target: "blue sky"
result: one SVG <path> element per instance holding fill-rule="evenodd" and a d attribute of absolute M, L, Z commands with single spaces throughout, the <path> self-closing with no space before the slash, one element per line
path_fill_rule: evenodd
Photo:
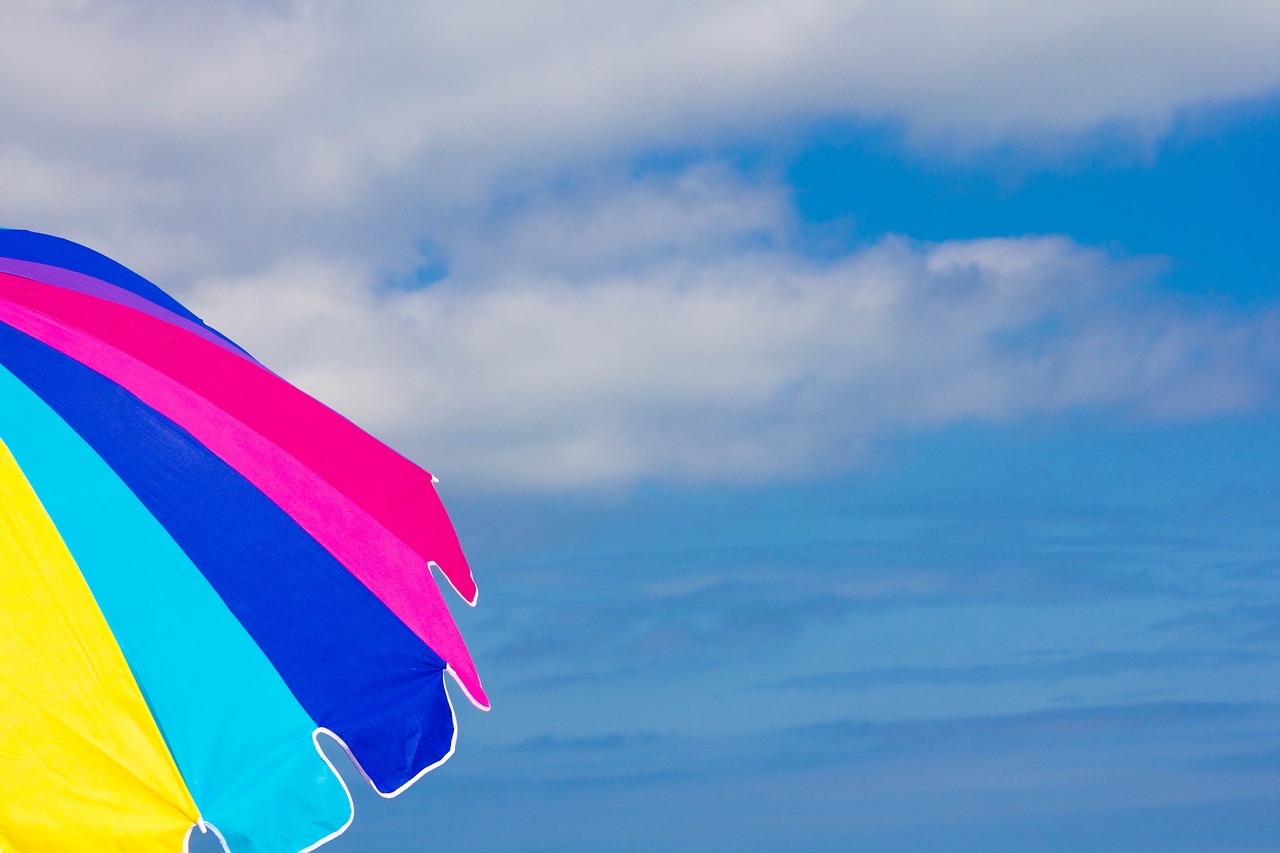
<path fill-rule="evenodd" d="M 433 830 L 461 849 L 1263 850 L 1280 840 L 1275 782 L 1280 781 L 1279 576 L 1280 427 L 1270 403 L 1226 415 L 1150 420 L 1108 405 L 990 424 L 970 422 L 880 435 L 863 465 L 762 485 L 641 484 L 609 493 L 459 502 L 453 510 L 477 561 L 489 571 L 483 611 L 466 615 L 500 703 L 450 769 L 408 796 Z M 766 152 L 780 164 L 795 218 L 793 240 L 815 255 L 846 253 L 895 233 L 923 241 L 1061 234 L 1119 257 L 1161 256 L 1141 287 L 1148 299 L 1193 313 L 1224 310 L 1243 321 L 1275 309 L 1278 103 L 1263 100 L 1178 120 L 1166 136 L 1139 149 L 1098 132 L 1078 151 L 1045 163 L 1024 152 L 977 152 L 960 161 L 911 148 L 891 128 L 815 130 L 802 146 Z M 355 851 L 405 825 L 401 804 L 370 803 L 368 829 L 334 846 Z"/>
<path fill-rule="evenodd" d="M 1280 836 L 1280 240 L 1280 17 L 1269 4 L 1075 6 L 856 4 L 556 5 L 536 11 L 442 5 L 242 4 L 198 12 L 136 3 L 35 4 L 14 15 L 25 46 L 0 60 L 0 166 L 5 224 L 57 233 L 95 247 L 155 280 L 268 363 L 437 473 L 482 591 L 477 609 L 455 608 L 494 705 L 485 715 L 459 701 L 456 757 L 394 801 L 374 797 L 347 765 L 359 814 L 331 850 L 1275 850 Z"/>

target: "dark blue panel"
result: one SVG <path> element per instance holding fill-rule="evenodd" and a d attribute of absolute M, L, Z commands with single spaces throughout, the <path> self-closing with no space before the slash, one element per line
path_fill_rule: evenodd
<path fill-rule="evenodd" d="M 269 658 L 312 719 L 341 736 L 379 791 L 392 792 L 447 754 L 453 743 L 453 717 L 443 682 L 444 662 L 286 513 L 186 432 L 120 387 L 68 357 L 0 323 L 0 361 L 49 405 L 114 469 L 189 556 Z M 201 679 L 201 661 L 191 661 L 191 678 Z"/>
<path fill-rule="evenodd" d="M 23 230 L 0 228 L 0 256 L 58 267 L 93 277 L 125 289 L 184 318 L 203 324 L 201 320 L 154 284 L 120 264 L 95 251 L 65 239 Z"/>

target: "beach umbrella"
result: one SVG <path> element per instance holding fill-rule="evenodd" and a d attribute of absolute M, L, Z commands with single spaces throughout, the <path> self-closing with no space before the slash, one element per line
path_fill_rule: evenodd
<path fill-rule="evenodd" d="M 476 586 L 430 474 L 270 371 L 153 284 L 94 251 L 59 238 L 18 230 L 0 230 L 0 851 L 178 851 L 193 832 L 215 831 L 232 852 L 312 850 L 339 834 L 353 818 L 349 793 L 319 748 L 319 733 L 336 738 L 378 793 L 392 797 L 452 754 L 457 734 L 445 674 L 479 707 L 489 707 L 479 677 L 431 571 L 434 566 L 468 603 L 475 604 Z"/>

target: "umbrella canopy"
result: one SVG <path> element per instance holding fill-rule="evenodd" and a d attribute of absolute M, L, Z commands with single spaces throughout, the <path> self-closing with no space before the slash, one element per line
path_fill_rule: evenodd
<path fill-rule="evenodd" d="M 477 588 L 430 474 L 274 374 L 154 285 L 96 252 L 57 237 L 0 229 L 0 848 L 9 852 L 59 850 L 177 851 L 193 828 L 215 830 L 233 852 L 311 850 L 340 833 L 353 817 L 350 796 L 318 747 L 318 731 L 336 738 L 379 793 L 392 797 L 453 753 L 457 730 L 443 675 L 448 672 L 474 705 L 489 707 L 476 670 L 430 570 L 434 565 L 471 605 Z"/>

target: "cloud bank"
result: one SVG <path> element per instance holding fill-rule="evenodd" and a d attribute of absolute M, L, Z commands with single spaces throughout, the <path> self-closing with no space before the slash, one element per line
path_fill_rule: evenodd
<path fill-rule="evenodd" d="M 1140 297 L 1143 266 L 1055 237 L 921 244 L 900 238 L 822 261 L 796 247 L 786 187 L 729 169 L 712 153 L 749 139 L 784 140 L 823 120 L 889 122 L 922 144 L 947 147 L 1066 144 L 1104 125 L 1156 136 L 1181 109 L 1267 95 L 1280 86 L 1280 13 L 1274 3 L 1111 4 L 791 2 L 690 4 L 290 2 L 185 5 L 71 0 L 23 3 L 5 13 L 9 47 L 0 57 L 0 222 L 67 236 L 105 251 L 175 292 L 282 372 L 446 475 L 523 488 L 590 486 L 647 479 L 756 480 L 845 469 L 882 433 L 975 418 L 1001 420 L 1084 405 L 1109 405 L 1143 416 L 1196 416 L 1247 408 L 1267 398 L 1275 374 L 1274 317 L 1212 317 Z M 635 164 L 660 152 L 681 151 L 690 165 L 647 176 Z"/>
<path fill-rule="evenodd" d="M 1029 4 L 1000 0 L 964 4 L 847 2 L 588 3 L 296 2 L 209 4 L 70 0 L 19 4 L 5 11 L 9 46 L 0 60 L 0 113 L 7 119 L 0 143 L 0 218 L 106 247 L 168 282 L 185 283 L 197 269 L 262 270 L 289 254 L 341 250 L 388 268 L 413 261 L 413 241 L 503 194 L 526 192 L 585 168 L 602 168 L 654 149 L 710 148 L 747 137 L 788 135 L 810 122 L 834 118 L 898 123 L 918 138 L 965 146 L 1078 135 L 1109 123 L 1155 134 L 1185 107 L 1268 95 L 1280 84 L 1280 9 L 1270 2 Z"/>
<path fill-rule="evenodd" d="M 1081 406 L 1108 406 L 1135 418 L 1193 418 L 1243 410 L 1270 401 L 1280 364 L 1278 316 L 1240 317 L 1194 313 L 1143 294 L 1142 286 L 1159 266 L 1149 259 L 1123 260 L 1059 237 L 976 240 L 921 244 L 897 237 L 831 260 L 815 260 L 786 246 L 787 221 L 774 189 L 749 187 L 718 172 L 702 170 L 523 213 L 488 228 L 484 245 L 455 242 L 449 274 L 437 282 L 409 289 L 380 286 L 369 269 L 300 260 L 251 277 L 206 281 L 197 306 L 281 373 L 433 465 L 438 474 L 478 483 L 538 488 L 607 485 L 650 479 L 752 481 L 846 470 L 880 434 L 971 419 L 1002 421 Z"/>

